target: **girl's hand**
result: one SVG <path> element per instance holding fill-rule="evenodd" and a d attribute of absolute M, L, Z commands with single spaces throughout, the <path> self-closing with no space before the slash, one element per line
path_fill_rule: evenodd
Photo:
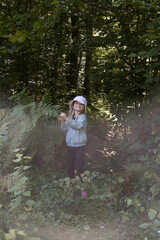
<path fill-rule="evenodd" d="M 65 113 L 61 113 L 60 116 L 62 118 L 64 119 L 62 120 L 67 120 L 67 115 Z"/>
<path fill-rule="evenodd" d="M 61 113 L 60 116 L 63 120 L 61 121 L 67 121 L 69 124 L 70 120 L 65 113 Z"/>
<path fill-rule="evenodd" d="M 60 116 L 58 117 L 58 121 L 62 122 L 63 120 L 64 122 L 64 118 Z"/>

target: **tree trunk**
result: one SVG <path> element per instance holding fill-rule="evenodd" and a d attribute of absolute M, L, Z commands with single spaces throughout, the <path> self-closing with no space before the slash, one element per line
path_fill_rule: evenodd
<path fill-rule="evenodd" d="M 69 53 L 67 57 L 66 58 L 66 64 L 68 65 L 66 73 L 66 78 L 67 92 L 71 92 L 72 91 L 76 92 L 77 91 L 78 73 L 78 63 L 79 45 L 79 30 L 78 21 L 79 21 L 78 17 L 76 13 L 73 13 L 71 17 L 72 33 L 72 42 L 70 50 L 69 48 Z"/>
<path fill-rule="evenodd" d="M 87 42 L 86 50 L 87 48 L 86 53 L 86 58 L 85 67 L 85 71 L 84 86 L 83 95 L 87 97 L 87 98 L 89 102 L 90 97 L 91 85 L 91 74 L 92 58 L 92 50 L 90 44 L 91 44 L 92 34 L 92 22 L 90 19 L 89 22 L 86 18 L 86 44 Z"/>

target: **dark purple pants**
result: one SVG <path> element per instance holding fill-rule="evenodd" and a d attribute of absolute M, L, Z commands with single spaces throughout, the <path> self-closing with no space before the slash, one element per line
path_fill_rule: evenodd
<path fill-rule="evenodd" d="M 79 177 L 80 175 L 80 174 L 84 172 L 84 167 L 85 151 L 85 146 L 80 146 L 82 147 L 68 147 L 68 154 L 67 158 L 68 164 L 68 177 L 70 178 L 74 178 L 74 170 L 76 169 L 78 172 Z"/>

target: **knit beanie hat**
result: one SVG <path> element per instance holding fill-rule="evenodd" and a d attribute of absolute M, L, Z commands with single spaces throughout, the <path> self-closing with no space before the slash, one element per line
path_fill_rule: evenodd
<path fill-rule="evenodd" d="M 85 97 L 81 96 L 77 96 L 70 102 L 69 107 L 70 109 L 72 105 L 75 101 L 77 101 L 85 106 L 85 114 L 87 110 L 87 101 Z"/>

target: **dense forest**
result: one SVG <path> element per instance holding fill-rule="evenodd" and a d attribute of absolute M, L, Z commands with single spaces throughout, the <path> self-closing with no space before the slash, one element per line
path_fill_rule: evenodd
<path fill-rule="evenodd" d="M 64 239 L 113 240 L 160 240 L 160 179 L 159 175 L 160 155 L 160 122 L 159 118 L 160 110 L 160 98 L 159 93 L 160 79 L 160 8 L 158 0 L 62 0 L 2 0 L 0 4 L 1 9 L 0 20 L 0 156 L 0 240 L 18 239 L 31 240 Z M 57 120 L 61 111 L 67 112 L 69 103 L 77 95 L 84 95 L 88 102 L 87 112 L 88 126 L 88 141 L 86 149 L 86 171 L 83 176 L 83 183 L 77 175 L 71 186 L 71 180 L 66 177 L 66 147 L 64 137 Z M 89 195 L 84 198 L 80 197 L 80 192 L 86 188 Z"/>
<path fill-rule="evenodd" d="M 53 104 L 77 94 L 83 94 L 90 100 L 98 98 L 106 98 L 111 102 L 118 104 L 122 102 L 126 102 L 132 105 L 137 101 L 141 102 L 148 96 L 151 89 L 159 84 L 159 6 L 158 1 L 114 1 L 111 5 L 111 1 L 59 1 L 30 1 L 3 1 L 1 4 L 1 60 L 1 85 L 7 92 L 14 93 L 27 87 L 29 94 L 33 94 L 35 99 L 42 98 L 45 94 L 49 94 L 52 98 Z"/>

